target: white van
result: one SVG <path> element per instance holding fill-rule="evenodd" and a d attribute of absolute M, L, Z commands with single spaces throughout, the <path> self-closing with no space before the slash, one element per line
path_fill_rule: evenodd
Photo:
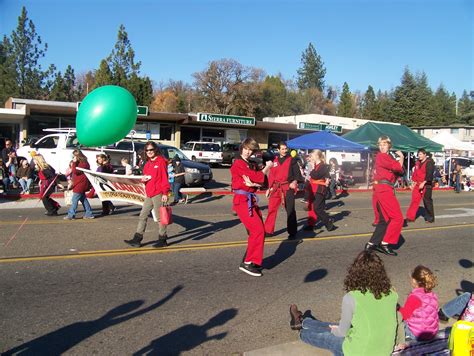
<path fill-rule="evenodd" d="M 222 163 L 223 158 L 221 146 L 217 143 L 211 142 L 189 141 L 183 145 L 181 149 L 184 154 L 190 159 L 194 161 L 200 162 L 220 164 Z"/>

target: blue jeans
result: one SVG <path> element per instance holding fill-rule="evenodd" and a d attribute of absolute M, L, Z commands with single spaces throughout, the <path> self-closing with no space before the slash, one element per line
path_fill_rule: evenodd
<path fill-rule="evenodd" d="M 19 182 L 21 186 L 23 191 L 28 191 L 30 190 L 30 186 L 33 180 L 32 178 L 29 178 L 26 180 L 20 177 Z"/>
<path fill-rule="evenodd" d="M 79 201 L 81 202 L 85 210 L 85 212 L 84 216 L 89 217 L 93 216 L 92 210 L 90 205 L 86 197 L 85 193 L 78 193 L 74 192 L 72 198 L 72 204 L 68 211 L 68 217 L 70 218 L 74 218 L 76 214 L 78 206 Z"/>
<path fill-rule="evenodd" d="M 448 317 L 452 317 L 456 315 L 461 315 L 464 310 L 466 307 L 471 297 L 471 293 L 467 292 L 466 292 L 447 302 L 441 309 L 446 316 Z"/>
<path fill-rule="evenodd" d="M 460 192 L 461 191 L 460 176 L 459 174 L 456 175 L 455 184 L 455 190 L 456 192 Z"/>
<path fill-rule="evenodd" d="M 182 184 L 175 181 L 173 187 L 174 202 L 178 202 L 178 200 L 182 199 L 182 193 L 181 195 L 180 191 Z"/>
<path fill-rule="evenodd" d="M 334 355 L 339 356 L 343 356 L 342 344 L 343 344 L 345 338 L 336 336 L 332 334 L 329 325 L 333 325 L 334 323 L 323 322 L 309 318 L 305 318 L 302 323 L 302 328 L 300 333 L 300 337 L 302 341 L 311 345 L 317 347 L 331 351 Z"/>

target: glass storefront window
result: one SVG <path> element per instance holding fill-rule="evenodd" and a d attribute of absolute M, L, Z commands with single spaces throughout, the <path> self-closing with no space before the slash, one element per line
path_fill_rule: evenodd
<path fill-rule="evenodd" d="M 173 129 L 173 125 L 171 124 L 159 124 L 159 134 L 160 140 L 172 140 Z"/>
<path fill-rule="evenodd" d="M 186 143 L 190 141 L 200 141 L 201 135 L 201 128 L 197 127 L 185 127 L 181 126 L 181 142 L 182 144 Z"/>

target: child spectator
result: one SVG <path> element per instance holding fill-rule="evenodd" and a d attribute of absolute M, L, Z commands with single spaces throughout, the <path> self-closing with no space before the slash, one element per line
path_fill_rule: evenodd
<path fill-rule="evenodd" d="M 30 187 L 32 183 L 33 180 L 32 175 L 32 170 L 27 160 L 23 159 L 20 163 L 20 167 L 18 169 L 16 173 L 19 183 L 22 188 L 22 190 L 20 194 L 29 194 L 30 192 Z"/>
<path fill-rule="evenodd" d="M 438 296 L 432 291 L 437 284 L 437 278 L 430 269 L 419 264 L 413 271 L 411 275 L 412 280 L 410 285 L 414 288 L 408 297 L 404 306 L 399 308 L 404 323 L 406 339 L 419 340 L 429 340 L 433 338 L 438 331 L 439 324 L 438 309 Z"/>
<path fill-rule="evenodd" d="M 438 313 L 439 319 L 443 321 L 447 321 L 451 318 L 457 315 L 459 316 L 459 320 L 463 320 L 471 322 L 474 322 L 474 298 L 472 293 L 466 292 L 453 299 L 446 303 L 443 307 L 439 309 Z"/>
<path fill-rule="evenodd" d="M 102 153 L 97 155 L 96 156 L 96 162 L 98 166 L 97 168 L 97 172 L 106 173 L 113 173 L 113 168 L 109 161 L 109 160 L 108 156 Z M 102 211 L 101 216 L 111 215 L 116 209 L 114 205 L 111 201 L 102 201 Z"/>
<path fill-rule="evenodd" d="M 124 157 L 121 159 L 121 163 L 124 168 L 125 166 L 125 175 L 131 175 L 133 174 L 132 167 L 129 163 L 129 160 L 125 157 Z"/>
<path fill-rule="evenodd" d="M 185 184 L 185 170 L 181 162 L 181 161 L 180 157 L 176 155 L 173 160 L 174 162 L 174 182 L 173 186 L 174 204 L 180 203 L 184 203 L 185 201 L 180 191 L 181 187 Z"/>

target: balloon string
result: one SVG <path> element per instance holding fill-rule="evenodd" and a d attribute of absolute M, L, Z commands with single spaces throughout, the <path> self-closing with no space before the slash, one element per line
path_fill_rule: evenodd
<path fill-rule="evenodd" d="M 28 219 L 28 217 L 26 217 L 22 224 L 20 226 L 11 238 L 6 242 L 4 246 L 7 247 L 10 243 L 10 242 L 14 240 L 17 235 L 22 228 L 24 226 Z"/>

